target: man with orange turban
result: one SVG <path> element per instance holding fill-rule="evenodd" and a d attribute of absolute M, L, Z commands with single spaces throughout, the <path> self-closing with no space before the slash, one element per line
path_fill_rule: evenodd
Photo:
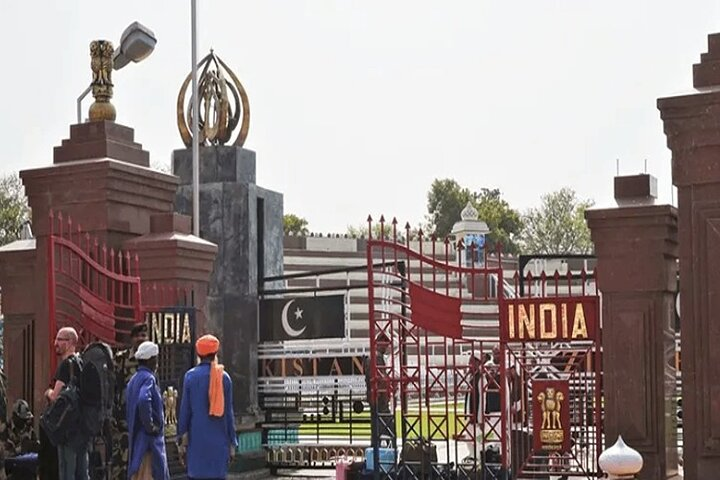
<path fill-rule="evenodd" d="M 177 433 L 181 443 L 178 447 L 185 462 L 189 479 L 224 479 L 227 474 L 229 463 L 234 455 L 237 444 L 237 437 L 235 432 L 232 393 L 232 381 L 222 365 L 217 364 L 217 354 L 220 345 L 218 339 L 212 335 L 205 335 L 197 340 L 195 347 L 201 363 L 185 373 L 178 420 Z"/>

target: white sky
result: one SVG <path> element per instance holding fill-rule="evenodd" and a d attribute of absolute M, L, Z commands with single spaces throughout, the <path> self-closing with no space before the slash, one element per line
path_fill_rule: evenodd
<path fill-rule="evenodd" d="M 259 185 L 285 193 L 285 211 L 307 217 L 312 231 L 343 232 L 348 224 L 362 224 L 369 212 L 417 222 L 425 217 L 427 189 L 435 177 L 452 177 L 472 189 L 499 187 L 512 206 L 522 210 L 538 204 L 540 195 L 567 185 L 603 206 L 611 206 L 616 157 L 623 175 L 642 172 L 647 158 L 648 171 L 658 177 L 661 202 L 670 202 L 670 160 L 655 99 L 692 88 L 692 65 L 707 48 L 706 34 L 720 30 L 720 2 L 709 0 L 500 1 L 346 0 L 199 0 L 199 58 L 212 47 L 239 76 L 250 96 L 251 124 L 246 147 L 257 151 Z M 169 163 L 171 151 L 182 146 L 174 120 L 178 88 L 190 69 L 189 0 L 68 0 L 22 1 L 0 0 L 0 47 L 2 55 L 0 133 L 2 152 L 1 173 L 52 164 L 52 148 L 69 135 L 68 125 L 75 122 L 75 100 L 90 81 L 88 42 L 99 37 L 117 43 L 125 26 L 136 19 L 153 29 L 159 39 L 155 53 L 145 61 L 113 73 L 118 122 L 135 128 L 137 140 L 150 152 L 152 164 Z"/>

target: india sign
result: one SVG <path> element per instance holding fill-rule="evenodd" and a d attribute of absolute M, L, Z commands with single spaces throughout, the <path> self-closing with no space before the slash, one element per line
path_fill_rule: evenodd
<path fill-rule="evenodd" d="M 500 307 L 501 313 L 500 338 L 504 342 L 569 341 L 592 340 L 598 340 L 598 298 L 594 296 L 576 297 L 511 298 L 502 300 Z"/>

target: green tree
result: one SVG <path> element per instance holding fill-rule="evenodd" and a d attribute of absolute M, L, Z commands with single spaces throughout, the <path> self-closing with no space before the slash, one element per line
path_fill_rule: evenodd
<path fill-rule="evenodd" d="M 483 188 L 474 197 L 473 203 L 478 212 L 479 219 L 486 222 L 490 231 L 486 238 L 487 247 L 491 252 L 499 242 L 502 245 L 503 251 L 509 253 L 518 253 L 519 247 L 517 240 L 522 229 L 522 221 L 520 213 L 516 210 L 511 208 L 508 202 L 502 198 L 502 195 L 499 189 L 491 189 Z"/>
<path fill-rule="evenodd" d="M 429 223 L 426 234 L 432 232 L 439 238 L 444 238 L 450 233 L 454 224 L 460 220 L 460 213 L 467 203 L 473 199 L 473 194 L 469 189 L 462 187 L 453 179 L 435 179 L 433 182 L 427 195 L 427 208 L 428 214 L 427 219 Z"/>
<path fill-rule="evenodd" d="M 285 214 L 283 218 L 284 234 L 287 235 L 300 235 L 304 236 L 309 234 L 308 226 L 308 221 L 304 218 L 298 216 L 294 214 Z"/>
<path fill-rule="evenodd" d="M 0 245 L 4 245 L 20 238 L 20 235 L 24 224 L 29 218 L 30 211 L 27 202 L 21 180 L 17 174 L 9 174 L 0 178 Z"/>
<path fill-rule="evenodd" d="M 521 238 L 524 253 L 551 254 L 587 254 L 592 253 L 593 249 L 590 232 L 584 217 L 585 210 L 595 203 L 591 200 L 582 200 L 578 198 L 575 191 L 569 188 L 563 188 L 558 191 L 543 195 L 540 207 L 528 210 L 524 217 L 524 226 Z"/>
<path fill-rule="evenodd" d="M 427 196 L 428 222 L 427 232 L 433 232 L 439 238 L 443 238 L 450 233 L 454 224 L 460 220 L 460 213 L 469 201 L 478 211 L 480 220 L 486 222 L 490 230 L 486 239 L 487 249 L 494 250 L 497 243 L 501 243 L 505 252 L 517 253 L 518 249 L 517 239 L 522 227 L 522 221 L 519 212 L 511 207 L 502 197 L 501 191 L 497 189 L 482 188 L 479 192 L 474 192 L 467 188 L 461 186 L 453 179 L 435 179 L 432 184 Z"/>
<path fill-rule="evenodd" d="M 353 238 L 368 238 L 368 225 L 366 223 L 355 226 L 349 225 L 348 224 L 346 232 L 347 236 Z M 373 222 L 373 239 L 379 239 L 381 235 L 381 227 L 379 221 L 377 222 Z M 392 225 L 386 222 L 384 228 L 385 237 L 392 236 Z M 402 232 L 398 228 L 398 237 Z"/>

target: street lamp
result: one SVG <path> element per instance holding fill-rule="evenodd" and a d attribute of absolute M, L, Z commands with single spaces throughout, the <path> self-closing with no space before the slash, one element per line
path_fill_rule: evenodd
<path fill-rule="evenodd" d="M 93 41 L 90 45 L 91 55 L 91 66 L 93 74 L 93 79 L 90 85 L 77 99 L 77 122 L 82 123 L 81 105 L 84 98 L 92 91 L 96 100 L 90 108 L 89 116 L 91 121 L 106 120 L 115 121 L 115 108 L 110 102 L 113 93 L 112 89 L 113 85 L 111 78 L 112 70 L 118 70 L 124 67 L 130 62 L 140 62 L 152 53 L 157 42 L 155 35 L 151 30 L 138 22 L 133 22 L 123 32 L 118 49 L 114 49 L 111 42 L 100 40 Z"/>
<path fill-rule="evenodd" d="M 129 25 L 122 34 L 119 48 L 115 52 L 113 58 L 113 68 L 118 71 L 125 66 L 131 61 L 136 63 L 141 61 L 148 57 L 154 50 L 157 40 L 153 32 L 148 28 L 136 21 Z"/>

